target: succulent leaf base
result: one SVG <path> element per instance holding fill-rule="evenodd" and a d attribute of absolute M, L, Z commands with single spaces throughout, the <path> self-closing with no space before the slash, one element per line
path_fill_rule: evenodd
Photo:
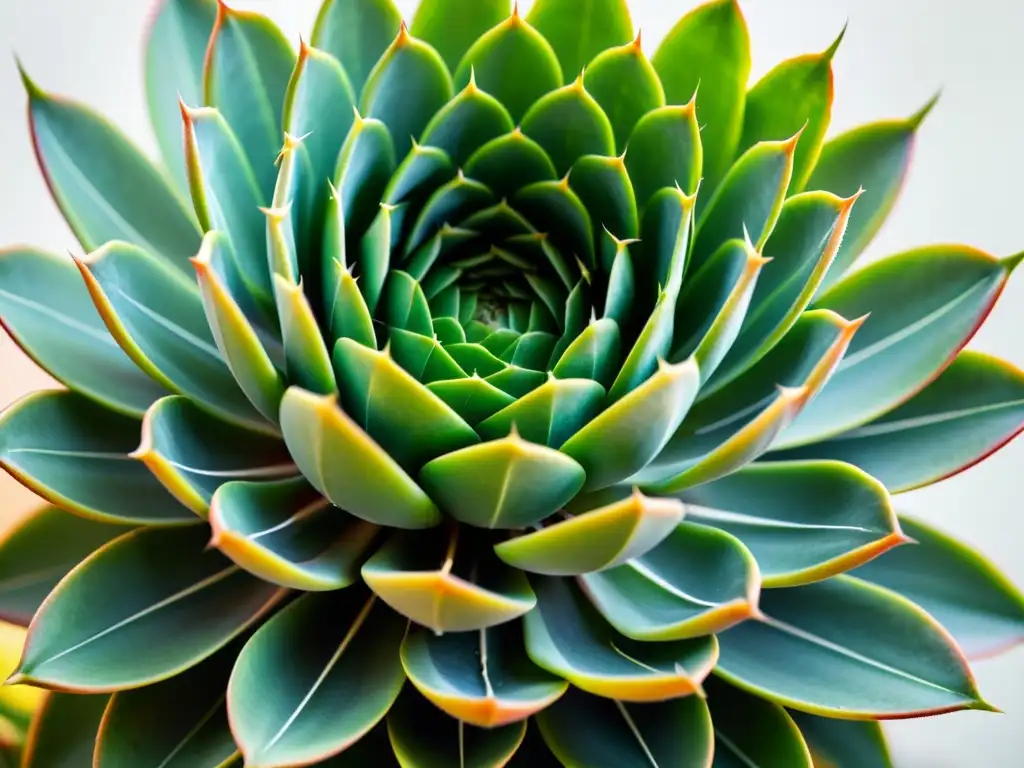
<path fill-rule="evenodd" d="M 18 246 L 0 254 L 0 316 L 11 337 L 64 387 L 20 400 L 0 416 L 0 464 L 48 502 L 0 542 L 0 618 L 29 628 L 20 661 L 0 699 L 0 744 L 26 768 L 283 768 L 287 766 L 667 768 L 880 768 L 891 765 L 878 721 L 992 707 L 980 696 L 967 663 L 1024 639 L 1024 598 L 987 560 L 923 522 L 896 515 L 891 495 L 947 478 L 1000 448 L 1024 427 L 1024 372 L 966 347 L 1019 261 L 958 245 L 935 245 L 854 266 L 896 202 L 928 104 L 909 118 L 871 123 L 825 141 L 832 100 L 832 58 L 839 44 L 782 63 L 751 87 L 748 32 L 736 1 L 714 0 L 685 15 L 648 59 L 623 0 L 538 0 L 521 13 L 505 0 L 423 0 L 408 28 L 390 0 L 328 0 L 298 53 L 269 19 L 210 0 L 163 0 L 154 17 L 146 54 L 146 94 L 163 161 L 155 165 L 99 114 L 48 93 L 23 72 L 38 163 L 82 250 L 71 257 Z M 30 685 L 50 691 L 32 717 Z"/>

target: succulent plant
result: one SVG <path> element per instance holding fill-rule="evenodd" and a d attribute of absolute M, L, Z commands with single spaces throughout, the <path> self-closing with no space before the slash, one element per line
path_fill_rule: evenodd
<path fill-rule="evenodd" d="M 506 0 L 423 0 L 408 29 L 390 0 L 328 0 L 298 54 L 269 19 L 209 0 L 163 0 L 154 18 L 146 55 L 146 94 L 164 164 L 154 165 L 102 116 L 44 91 L 24 73 L 35 152 L 55 199 L 86 254 L 66 257 L 19 246 L 0 255 L 0 317 L 15 342 L 66 388 L 29 395 L 0 416 L 0 464 L 49 503 L 0 542 L 0 618 L 30 627 L 19 666 L 7 683 L 50 689 L 29 731 L 23 766 L 214 768 L 218 766 L 664 767 L 867 768 L 890 765 L 878 721 L 985 708 L 967 663 L 1024 638 L 1023 597 L 981 556 L 921 522 L 896 515 L 889 495 L 932 483 L 968 467 L 1010 440 L 1024 427 L 1024 372 L 966 347 L 1018 262 L 954 244 L 922 248 L 850 269 L 894 206 L 927 105 L 910 118 L 872 123 L 825 141 L 832 99 L 832 47 L 783 62 L 748 90 L 749 40 L 737 2 L 714 0 L 684 16 L 648 60 L 624 0 L 539 0 L 523 15 Z"/>

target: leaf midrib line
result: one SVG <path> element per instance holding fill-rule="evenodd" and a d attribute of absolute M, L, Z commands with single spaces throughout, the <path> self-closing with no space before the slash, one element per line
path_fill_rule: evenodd
<path fill-rule="evenodd" d="M 170 319 L 141 303 L 118 286 L 115 292 L 144 315 L 177 338 L 179 338 L 195 347 L 202 352 L 213 358 L 219 363 L 224 363 L 220 353 L 216 346 L 210 344 Z"/>
<path fill-rule="evenodd" d="M 157 768 L 166 768 L 171 762 L 185 747 L 192 738 L 199 733 L 202 729 L 217 713 L 226 700 L 227 694 L 225 691 L 189 732 L 174 747 L 164 760 L 161 761 Z"/>
<path fill-rule="evenodd" d="M 139 620 L 148 616 L 223 580 L 242 570 L 237 565 L 231 565 L 218 572 L 175 593 L 125 618 L 66 649 L 33 665 L 37 668 L 47 665 Z"/>
<path fill-rule="evenodd" d="M 0 288 L 0 296 L 8 299 L 15 303 L 38 312 L 107 345 L 120 349 L 118 345 L 109 334 L 96 328 L 91 327 L 87 324 L 68 315 L 59 312 L 35 301 Z"/>
<path fill-rule="evenodd" d="M 852 440 L 923 428 L 961 419 L 1024 406 L 1024 399 L 1018 399 L 968 408 L 953 410 L 891 421 L 869 424 L 840 435 L 831 438 L 831 442 L 836 442 Z"/>

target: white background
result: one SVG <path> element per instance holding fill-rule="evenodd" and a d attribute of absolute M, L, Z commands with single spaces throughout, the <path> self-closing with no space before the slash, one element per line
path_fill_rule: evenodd
<path fill-rule="evenodd" d="M 871 258 L 933 241 L 964 241 L 1003 256 L 1024 249 L 1024 129 L 1024 62 L 1020 53 L 1024 36 L 1024 2 L 1006 0 L 741 0 L 753 38 L 754 79 L 783 58 L 826 48 L 848 19 L 850 29 L 835 59 L 836 102 L 833 113 L 833 132 L 873 119 L 911 115 L 941 86 L 943 97 L 923 128 L 909 183 L 893 217 L 871 248 Z M 144 0 L 0 0 L 0 163 L 0 243 L 27 242 L 55 249 L 75 248 L 75 242 L 50 200 L 33 160 L 24 117 L 24 97 L 9 50 L 18 52 L 35 79 L 46 89 L 75 96 L 104 111 L 147 148 L 153 148 L 142 98 L 140 44 L 150 4 Z M 1024 648 L 976 667 L 983 694 L 1009 714 L 968 713 L 890 726 L 898 768 L 1015 768 L 1024 765 Z M 984 464 L 942 485 L 896 499 L 900 508 L 923 516 L 982 548 L 1018 583 L 1024 584 L 1024 503 L 1024 438 Z M 973 345 L 1024 366 L 1024 275 L 1017 275 Z M 677 17 L 697 3 L 692 0 L 632 0 L 635 24 L 642 28 L 649 55 Z M 9 341 L 0 338 L 0 406 L 17 395 L 47 383 L 26 365 Z M 319 0 L 249 0 L 236 6 L 267 11 L 294 38 L 310 30 Z M 30 499 L 5 478 L 0 487 L 0 518 L 21 510 Z M 410 20 L 415 0 L 398 0 Z"/>

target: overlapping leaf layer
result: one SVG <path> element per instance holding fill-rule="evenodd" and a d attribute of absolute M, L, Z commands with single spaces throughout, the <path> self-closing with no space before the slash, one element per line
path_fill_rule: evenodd
<path fill-rule="evenodd" d="M 328 0 L 298 54 L 269 19 L 209 0 L 163 0 L 147 43 L 147 94 L 164 164 L 158 169 L 103 118 L 24 79 L 41 170 L 86 254 L 71 259 L 21 247 L 0 255 L 0 316 L 11 336 L 67 389 L 33 394 L 0 416 L 0 464 L 50 503 L 0 543 L 0 616 L 31 627 L 13 682 L 51 689 L 28 734 L 25 767 L 438 766 L 720 767 L 888 766 L 877 720 L 984 708 L 966 660 L 1018 643 L 1024 631 L 1024 599 L 980 556 L 920 522 L 898 518 L 889 496 L 955 474 L 1009 441 L 1024 426 L 1024 372 L 965 348 L 1019 261 L 952 244 L 910 251 L 849 271 L 894 205 L 926 107 L 910 118 L 869 124 L 827 141 L 835 48 L 783 62 L 749 90 L 749 39 L 736 2 L 715 0 L 685 16 L 648 60 L 623 0 L 537 0 L 526 15 L 503 0 L 424 0 L 408 28 L 390 0 Z M 25 711 L 0 709 L 12 724 L 11 749 Z"/>

